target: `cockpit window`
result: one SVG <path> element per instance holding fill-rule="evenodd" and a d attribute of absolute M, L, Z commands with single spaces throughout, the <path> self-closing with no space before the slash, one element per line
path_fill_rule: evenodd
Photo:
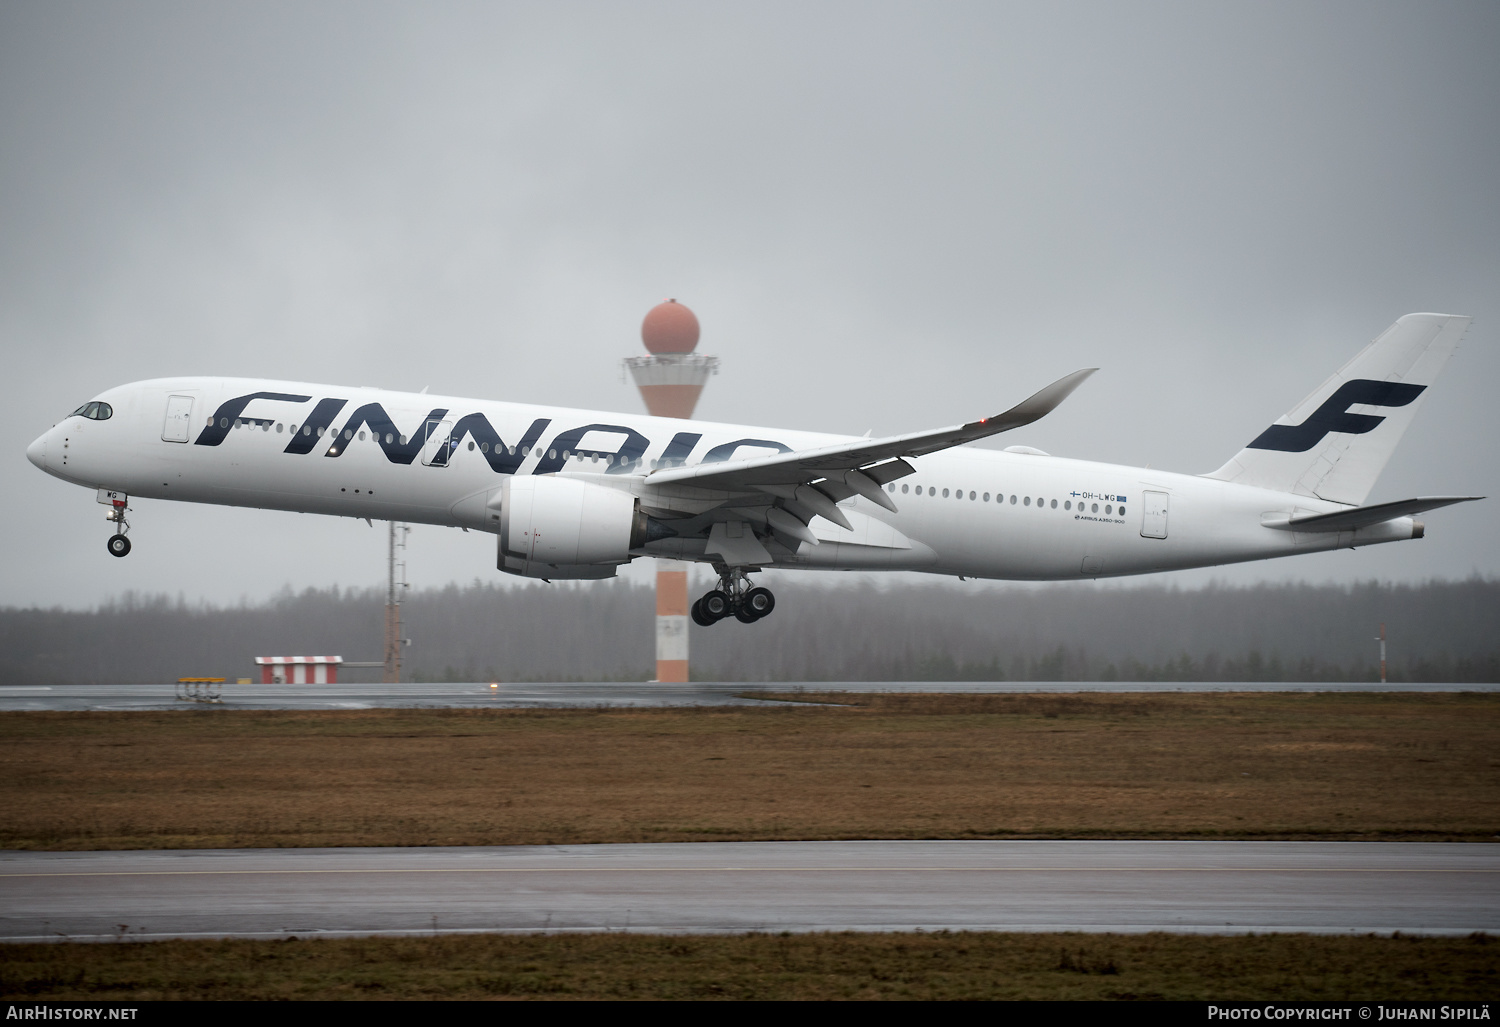
<path fill-rule="evenodd" d="M 107 403 L 96 401 L 92 401 L 75 410 L 71 416 L 81 416 L 96 420 L 104 420 L 110 418 L 113 412 L 112 407 Z"/>

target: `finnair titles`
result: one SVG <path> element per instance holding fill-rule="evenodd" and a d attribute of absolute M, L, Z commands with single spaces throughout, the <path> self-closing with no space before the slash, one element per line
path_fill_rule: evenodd
<path fill-rule="evenodd" d="M 731 616 L 748 623 L 771 613 L 775 600 L 749 576 L 760 569 L 903 570 L 995 579 L 1064 580 L 1157 572 L 1422 538 L 1421 512 L 1480 497 L 1437 496 L 1366 506 L 1365 499 L 1470 322 L 1468 317 L 1419 312 L 1401 318 L 1299 404 L 1213 473 L 1194 475 L 1052 457 L 1034 449 L 978 450 L 964 445 L 1034 422 L 1060 405 L 1094 370 L 1073 372 L 1001 414 L 957 426 L 874 439 L 291 382 L 214 378 L 157 379 L 110 388 L 31 443 L 27 458 L 49 474 L 96 491 L 113 528 L 107 550 L 120 558 L 131 552 L 126 515 L 135 497 L 432 523 L 496 533 L 498 569 L 547 580 L 607 578 L 636 557 L 653 556 L 712 564 L 719 582 L 691 608 L 700 626 Z"/>

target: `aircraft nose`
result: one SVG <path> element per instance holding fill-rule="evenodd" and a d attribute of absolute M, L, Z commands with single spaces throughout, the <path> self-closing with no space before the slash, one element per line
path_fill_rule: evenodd
<path fill-rule="evenodd" d="M 47 448 L 47 435 L 44 434 L 28 446 L 26 453 L 28 460 L 39 469 L 46 470 L 47 466 L 46 458 Z"/>

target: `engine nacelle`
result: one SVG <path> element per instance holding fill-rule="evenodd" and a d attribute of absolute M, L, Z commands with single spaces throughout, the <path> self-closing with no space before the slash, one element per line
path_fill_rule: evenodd
<path fill-rule="evenodd" d="M 630 493 L 569 478 L 550 475 L 510 475 L 502 481 L 498 569 L 522 576 L 552 579 L 606 578 L 615 576 L 618 565 L 629 562 L 631 549 L 645 542 L 648 520 Z"/>

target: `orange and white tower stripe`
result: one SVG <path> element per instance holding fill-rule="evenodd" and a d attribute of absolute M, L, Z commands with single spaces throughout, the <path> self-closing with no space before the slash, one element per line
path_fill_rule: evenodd
<path fill-rule="evenodd" d="M 685 682 L 689 680 L 688 639 L 689 611 L 688 588 L 688 564 L 680 561 L 657 560 L 656 591 L 656 681 L 661 682 Z"/>
<path fill-rule="evenodd" d="M 672 298 L 649 310 L 641 326 L 642 338 L 650 355 L 627 358 L 624 365 L 629 369 L 652 416 L 690 418 L 709 375 L 717 372 L 718 358 L 694 353 L 700 332 L 698 321 L 692 311 Z M 689 622 L 688 563 L 671 560 L 657 560 L 656 664 L 658 682 L 686 682 L 689 678 L 688 626 Z"/>

